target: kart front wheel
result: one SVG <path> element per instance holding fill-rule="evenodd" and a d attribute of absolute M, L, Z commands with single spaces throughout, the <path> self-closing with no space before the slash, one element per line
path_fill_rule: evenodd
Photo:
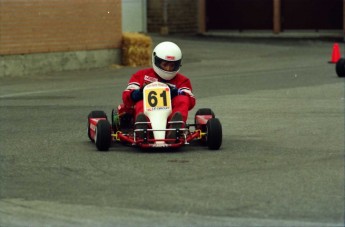
<path fill-rule="evenodd" d="M 99 110 L 95 111 L 91 111 L 88 116 L 88 120 L 87 131 L 88 136 L 91 141 L 94 142 L 94 139 L 91 137 L 90 132 L 90 118 L 103 118 L 107 119 L 107 116 L 105 112 L 104 111 L 100 111 Z"/>
<path fill-rule="evenodd" d="M 195 114 L 194 121 L 196 129 L 198 129 L 202 131 L 202 132 L 206 132 L 206 119 L 204 123 L 199 121 L 197 118 L 198 118 L 198 116 L 208 115 L 210 116 L 211 114 L 212 118 L 215 118 L 215 115 L 213 111 L 209 108 L 199 108 Z M 200 141 L 201 145 L 206 145 L 207 143 L 206 139 L 207 138 L 203 137 L 202 138 Z"/>
<path fill-rule="evenodd" d="M 195 121 L 195 125 L 196 123 L 197 125 L 196 116 L 201 115 L 212 115 L 212 118 L 215 118 L 215 115 L 213 111 L 209 108 L 200 108 L 202 109 L 198 109 L 198 110 L 195 114 L 195 119 L 194 117 Z"/>
<path fill-rule="evenodd" d="M 218 150 L 220 147 L 222 143 L 222 127 L 220 122 L 218 118 L 212 118 L 208 120 L 206 126 L 206 139 L 207 145 L 210 150 Z"/>
<path fill-rule="evenodd" d="M 336 72 L 339 78 L 340 77 L 345 77 L 345 58 L 341 58 L 337 61 L 336 66 Z"/>
<path fill-rule="evenodd" d="M 111 127 L 110 123 L 106 120 L 99 120 L 95 131 L 95 142 L 96 146 L 99 151 L 108 151 L 111 144 Z"/>

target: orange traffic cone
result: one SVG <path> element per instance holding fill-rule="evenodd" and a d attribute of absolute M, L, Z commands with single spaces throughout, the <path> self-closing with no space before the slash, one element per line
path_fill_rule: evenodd
<path fill-rule="evenodd" d="M 340 49 L 338 43 L 336 43 L 333 45 L 332 58 L 331 56 L 331 61 L 328 62 L 330 63 L 337 63 L 337 61 L 341 58 Z"/>

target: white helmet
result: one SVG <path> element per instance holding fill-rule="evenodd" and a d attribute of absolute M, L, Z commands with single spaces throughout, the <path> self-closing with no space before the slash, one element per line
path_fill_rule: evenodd
<path fill-rule="evenodd" d="M 159 44 L 154 48 L 152 56 L 152 65 L 154 70 L 162 79 L 166 80 L 170 80 L 174 78 L 181 67 L 182 53 L 180 49 L 175 43 L 167 41 L 166 41 Z M 160 64 L 164 61 L 173 63 L 174 67 L 171 71 L 167 71 L 162 68 Z"/>

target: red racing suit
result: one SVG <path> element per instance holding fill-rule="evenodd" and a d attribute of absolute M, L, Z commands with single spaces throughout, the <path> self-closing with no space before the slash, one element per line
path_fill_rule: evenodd
<path fill-rule="evenodd" d="M 186 122 L 188 117 L 188 111 L 192 109 L 195 105 L 196 101 L 194 96 L 192 92 L 192 88 L 190 80 L 185 76 L 179 73 L 172 79 L 168 81 L 161 78 L 154 72 L 153 68 L 149 68 L 140 70 L 131 76 L 127 88 L 123 91 L 122 96 L 123 102 L 126 107 L 134 107 L 134 112 L 135 118 L 139 113 L 143 112 L 143 100 L 137 101 L 139 102 L 134 102 L 131 97 L 131 94 L 133 90 L 139 89 L 150 83 L 157 81 L 165 83 L 171 87 L 174 87 L 180 90 L 181 95 L 178 95 L 172 98 L 172 114 L 168 117 L 168 121 L 174 113 L 178 111 L 182 114 L 183 121 Z"/>

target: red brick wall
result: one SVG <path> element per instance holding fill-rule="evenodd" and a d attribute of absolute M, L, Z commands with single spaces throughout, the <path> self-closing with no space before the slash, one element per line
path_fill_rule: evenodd
<path fill-rule="evenodd" d="M 121 0 L 19 0 L 0 0 L 0 55 L 13 54 L 20 54 L 50 52 L 66 51 L 87 50 L 115 48 L 119 48 L 121 44 L 122 29 L 121 26 Z"/>
<path fill-rule="evenodd" d="M 167 24 L 170 33 L 194 33 L 198 32 L 198 0 L 147 0 L 148 29 L 148 32 L 160 32 L 160 27 L 164 26 L 163 11 L 164 1 L 167 1 L 168 4 L 167 9 L 168 14 L 167 19 Z"/>

